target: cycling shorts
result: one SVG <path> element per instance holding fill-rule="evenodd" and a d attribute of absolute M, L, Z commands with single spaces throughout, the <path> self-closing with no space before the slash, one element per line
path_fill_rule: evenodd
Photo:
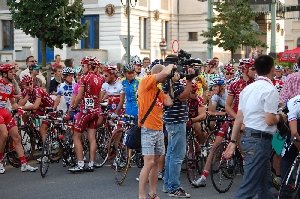
<path fill-rule="evenodd" d="M 97 123 L 99 116 L 99 109 L 93 109 L 87 110 L 89 109 L 82 109 L 84 110 L 80 110 L 80 111 L 76 117 L 77 118 L 75 122 L 75 126 L 74 128 L 76 132 L 83 133 L 85 130 L 90 129 L 96 129 L 97 127 Z"/>
<path fill-rule="evenodd" d="M 15 121 L 12 117 L 8 110 L 4 108 L 0 108 L 0 124 L 5 124 L 7 128 L 7 132 L 8 131 L 14 127 L 17 126 Z"/>

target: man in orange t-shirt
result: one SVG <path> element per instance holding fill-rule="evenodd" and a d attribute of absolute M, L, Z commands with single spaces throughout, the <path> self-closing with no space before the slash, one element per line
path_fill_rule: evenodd
<path fill-rule="evenodd" d="M 163 106 L 170 106 L 174 103 L 170 96 L 165 94 L 161 91 L 152 110 L 146 119 L 144 124 L 140 124 L 140 123 L 153 101 L 159 88 L 157 87 L 159 83 L 164 83 L 175 65 L 171 64 L 166 67 L 162 65 L 155 65 L 151 70 L 151 75 L 144 77 L 140 82 L 138 90 L 138 106 L 139 112 L 138 114 L 139 124 L 142 128 L 141 133 L 142 155 L 144 156 L 144 166 L 141 171 L 139 178 L 139 198 L 146 198 L 146 187 L 148 179 L 150 187 L 149 194 L 150 198 L 156 198 L 156 188 L 158 177 L 158 163 L 159 157 L 165 153 L 162 114 L 163 116 Z M 171 90 L 171 94 L 174 92 Z"/>

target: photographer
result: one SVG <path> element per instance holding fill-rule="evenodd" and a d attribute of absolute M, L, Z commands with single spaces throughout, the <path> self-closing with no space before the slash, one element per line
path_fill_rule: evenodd
<path fill-rule="evenodd" d="M 192 87 L 192 79 L 196 76 L 194 69 L 188 68 L 186 77 L 187 81 L 185 89 L 179 80 L 180 75 L 176 70 L 174 73 L 174 77 L 170 83 L 170 85 L 168 81 L 163 85 L 163 91 L 170 94 L 168 90 L 173 89 L 175 95 L 170 97 L 173 98 L 173 105 L 168 107 L 163 108 L 165 111 L 163 116 L 163 120 L 165 124 L 168 135 L 168 146 L 165 163 L 165 172 L 163 188 L 163 192 L 167 193 L 168 192 L 170 196 L 174 197 L 189 198 L 190 194 L 187 193 L 181 188 L 179 178 L 180 180 L 180 176 L 181 164 L 185 156 L 186 150 L 186 122 L 189 120 L 188 117 L 187 100 L 191 91 Z"/>
<path fill-rule="evenodd" d="M 168 76 L 171 72 L 175 66 L 172 63 L 165 67 L 162 65 L 156 64 L 151 70 L 151 75 L 147 76 L 140 80 L 138 91 L 138 112 L 139 126 L 141 126 L 141 136 L 142 154 L 144 157 L 144 165 L 141 171 L 139 178 L 139 199 L 146 199 L 146 185 L 149 178 L 149 197 L 154 199 L 159 198 L 156 193 L 156 187 L 158 179 L 158 163 L 160 156 L 165 154 L 165 150 L 162 118 L 163 112 L 163 106 L 170 106 L 173 104 L 173 100 L 170 97 L 170 95 L 174 95 L 172 88 L 169 95 L 166 95 L 158 89 L 158 84 L 165 82 Z M 150 111 L 143 124 L 141 124 L 141 120 L 143 119 L 150 108 L 155 98 L 156 100 L 152 110 Z"/>

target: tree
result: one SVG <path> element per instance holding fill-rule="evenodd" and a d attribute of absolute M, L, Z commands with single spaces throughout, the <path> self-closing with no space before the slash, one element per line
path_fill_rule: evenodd
<path fill-rule="evenodd" d="M 253 47 L 254 48 L 259 46 L 267 48 L 267 44 L 262 41 L 257 39 L 257 36 L 261 35 L 265 35 L 266 33 L 258 31 L 253 30 L 251 23 L 251 19 L 252 20 L 259 15 L 254 13 L 247 0 L 224 0 L 220 2 L 214 2 L 215 10 L 218 14 L 210 19 L 206 19 L 206 21 L 213 23 L 213 27 L 208 29 L 208 31 L 203 31 L 200 35 L 208 39 L 203 42 L 204 43 L 209 44 L 223 48 L 226 51 L 231 51 L 231 60 L 233 60 L 233 54 L 241 45 Z"/>
<path fill-rule="evenodd" d="M 62 48 L 64 43 L 70 47 L 76 43 L 86 35 L 86 25 L 81 25 L 81 19 L 83 16 L 84 10 L 82 0 L 76 0 L 71 4 L 69 4 L 69 0 L 7 0 L 7 4 L 11 13 L 12 19 L 14 22 L 15 28 L 23 30 L 24 33 L 33 37 L 39 38 L 41 42 L 42 62 L 42 66 L 46 66 L 46 44 L 51 48 L 53 47 Z"/>

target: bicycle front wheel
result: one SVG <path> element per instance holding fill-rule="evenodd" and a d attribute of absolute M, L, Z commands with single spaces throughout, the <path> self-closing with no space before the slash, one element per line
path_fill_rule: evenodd
<path fill-rule="evenodd" d="M 228 141 L 226 141 L 219 144 L 214 151 L 213 154 L 211 162 L 211 167 L 210 171 L 212 182 L 214 187 L 219 193 L 223 193 L 227 192 L 230 188 L 233 182 L 233 180 L 236 174 L 236 159 L 234 155 L 231 159 L 226 159 L 223 157 L 223 153 L 224 153 L 228 145 Z"/>
<path fill-rule="evenodd" d="M 186 160 L 186 167 L 187 177 L 190 183 L 191 183 L 195 180 L 196 180 L 201 176 L 201 172 L 204 164 L 204 162 L 200 156 L 199 150 L 199 143 L 194 139 L 190 139 L 187 144 L 187 152 L 185 160 Z"/>
<path fill-rule="evenodd" d="M 44 178 L 46 175 L 47 174 L 50 163 L 51 158 L 52 154 L 52 138 L 51 133 L 48 132 L 48 134 L 46 138 L 45 142 L 43 146 L 41 159 L 40 166 L 41 176 Z"/>
<path fill-rule="evenodd" d="M 97 129 L 96 133 L 97 151 L 95 161 L 95 167 L 98 168 L 102 167 L 106 162 L 108 158 L 108 145 L 110 137 L 111 136 L 110 133 L 107 128 L 104 128 L 102 127 Z"/>
<path fill-rule="evenodd" d="M 296 199 L 300 198 L 299 195 L 300 195 L 299 192 L 300 169 L 298 160 L 295 160 L 295 161 L 289 169 L 284 178 L 279 192 L 279 198 L 287 198 Z"/>

